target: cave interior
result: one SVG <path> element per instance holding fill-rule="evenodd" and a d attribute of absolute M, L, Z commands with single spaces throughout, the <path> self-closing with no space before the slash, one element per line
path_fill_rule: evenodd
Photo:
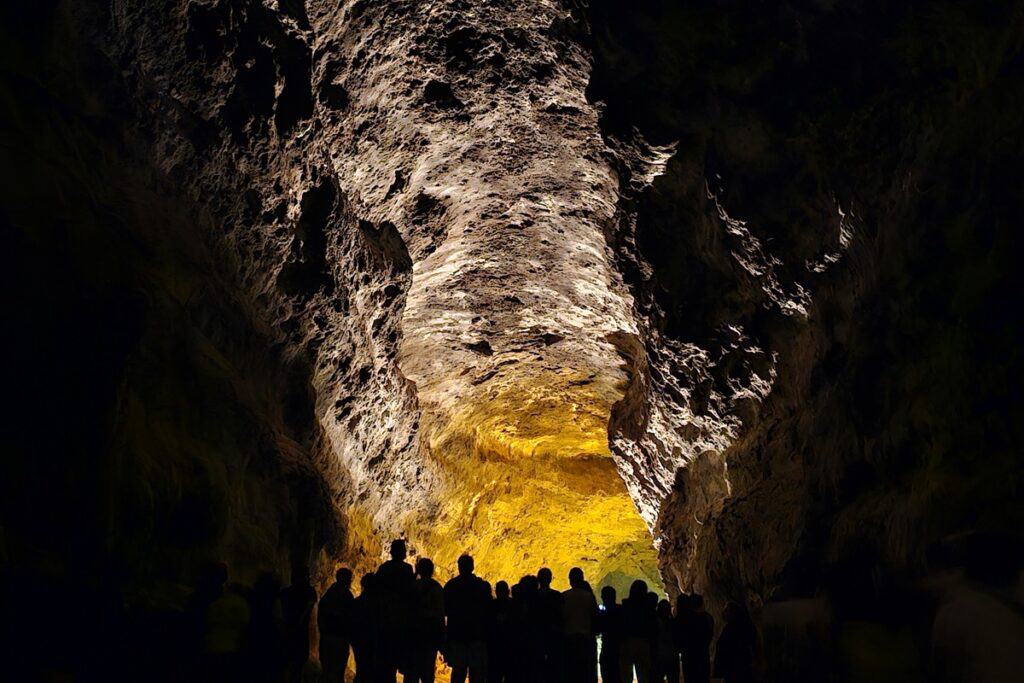
<path fill-rule="evenodd" d="M 1021 219 L 1024 215 L 1024 6 L 1019 2 L 677 1 L 172 0 L 146 3 L 43 0 L 0 7 L 0 222 L 6 242 L 5 453 L 0 466 L 0 552 L 5 658 L 18 680 L 191 680 L 175 634 L 205 567 L 225 562 L 232 581 L 249 587 L 269 571 L 287 585 L 307 570 L 320 593 L 340 566 L 372 572 L 397 537 L 449 579 L 464 552 L 491 583 L 551 568 L 561 589 L 571 566 L 623 595 L 637 578 L 667 598 L 698 592 L 719 624 L 728 603 L 743 605 L 759 630 L 757 680 L 998 680 L 1024 651 L 1024 562 Z"/>

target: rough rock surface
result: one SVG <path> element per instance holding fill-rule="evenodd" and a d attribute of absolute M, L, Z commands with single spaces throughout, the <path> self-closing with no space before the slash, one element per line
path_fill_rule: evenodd
<path fill-rule="evenodd" d="M 39 573 L 70 585 L 83 580 L 94 590 L 121 581 L 136 605 L 163 606 L 180 600 L 199 567 L 212 559 L 227 560 L 235 578 L 251 582 L 261 570 L 273 570 L 287 576 L 291 566 L 344 552 L 345 519 L 333 501 L 352 488 L 347 472 L 322 457 L 323 429 L 313 415 L 309 356 L 285 339 L 231 275 L 237 262 L 212 239 L 223 227 L 207 210 L 183 197 L 167 177 L 149 164 L 148 145 L 129 114 L 132 103 L 108 60 L 87 40 L 93 17 L 78 15 L 79 8 L 44 4 L 4 17 L 3 139 L 5 172 L 1 218 L 14 255 L 4 276 L 12 298 L 8 323 L 25 333 L 7 335 L 5 377 L 13 391 L 4 424 L 10 451 L 3 464 L 3 554 L 6 572 Z M 63 596 L 49 588 L 33 609 L 50 619 Z"/>
<path fill-rule="evenodd" d="M 377 561 L 381 539 L 402 532 L 443 565 L 469 547 L 492 575 L 582 559 L 593 578 L 651 575 L 653 533 L 667 590 L 700 589 L 716 610 L 729 598 L 752 605 L 819 595 L 838 574 L 915 576 L 932 541 L 966 528 L 1011 529 L 1020 524 L 1020 277 L 1016 264 L 1021 197 L 1022 10 L 1015 3 L 881 3 L 565 2 L 176 0 L 160 3 L 42 3 L 5 21 L 4 136 L 22 178 L 5 186 L 3 220 L 14 228 L 20 259 L 13 280 L 28 291 L 16 313 L 19 328 L 32 329 L 38 308 L 54 309 L 53 326 L 25 339 L 10 353 L 45 375 L 29 395 L 39 404 L 57 387 L 83 405 L 60 435 L 31 407 L 6 478 L 5 546 L 19 549 L 32 534 L 52 540 L 45 553 L 68 561 L 59 515 L 39 526 L 17 515 L 39 491 L 22 483 L 57 479 L 74 502 L 57 509 L 97 509 L 80 543 L 117 558 L 148 538 L 172 577 L 200 559 L 228 556 L 243 572 L 319 560 Z M 66 326 L 74 330 L 92 363 L 65 354 Z M 198 517 L 215 521 L 201 539 L 175 537 Z M 86 443 L 81 461 L 56 455 L 68 440 Z M 147 575 L 144 558 L 133 557 L 132 572 Z"/>
<path fill-rule="evenodd" d="M 632 333 L 628 299 L 604 236 L 616 213 L 616 180 L 592 108 L 585 99 L 589 63 L 566 9 L 542 3 L 516 9 L 497 3 L 472 10 L 460 3 L 344 3 L 270 6 L 260 2 L 182 2 L 172 13 L 123 6 L 116 11 L 110 51 L 129 72 L 139 118 L 154 137 L 153 159 L 195 202 L 209 206 L 225 222 L 222 238 L 238 261 L 240 283 L 316 367 L 311 383 L 329 457 L 336 458 L 354 486 L 339 503 L 366 534 L 408 533 L 446 566 L 467 547 L 483 555 L 483 568 L 519 574 L 538 562 L 584 559 L 606 574 L 602 556 L 620 553 L 618 544 L 650 545 L 609 459 L 605 425 L 625 379 L 611 335 Z M 608 517 L 622 520 L 608 542 L 576 531 Z M 541 547 L 524 562 L 521 547 L 529 541 Z M 589 496 L 602 497 L 606 505 L 582 506 Z"/>
<path fill-rule="evenodd" d="M 590 67 L 579 26 L 565 8 L 545 3 L 514 9 L 499 3 L 468 12 L 461 3 L 275 3 L 218 1 L 152 6 L 115 3 L 109 8 L 42 8 L 32 21 L 68 24 L 111 98 L 102 114 L 113 131 L 129 142 L 123 153 L 175 189 L 170 200 L 208 216 L 189 239 L 215 255 L 225 285 L 265 329 L 271 352 L 309 364 L 296 389 L 282 392 L 291 409 L 311 418 L 305 443 L 338 514 L 348 516 L 348 559 L 374 562 L 381 537 L 404 532 L 447 565 L 466 548 L 492 559 L 494 572 L 517 573 L 549 561 L 561 568 L 578 558 L 597 573 L 654 576 L 648 533 L 615 470 L 607 444 L 607 419 L 627 380 L 614 338 L 634 334 L 629 299 L 605 239 L 616 214 L 617 180 L 598 126 L 597 110 L 584 99 Z"/>
<path fill-rule="evenodd" d="M 649 3 L 639 12 L 610 3 L 593 3 L 588 12 L 596 60 L 589 95 L 604 103 L 603 129 L 622 166 L 621 223 L 616 252 L 635 297 L 643 345 L 631 351 L 648 370 L 613 417 L 612 447 L 633 469 L 639 496 L 656 510 L 663 572 L 673 585 L 705 591 L 716 604 L 729 597 L 755 607 L 774 599 L 813 597 L 831 589 L 836 576 L 857 577 L 846 589 L 857 595 L 862 583 L 881 585 L 923 572 L 928 545 L 948 534 L 974 529 L 1011 531 L 1020 523 L 1017 490 L 1021 370 L 1014 341 L 1021 327 L 1015 223 L 1023 196 L 1008 178 L 1021 155 L 1022 123 L 1013 111 L 1022 98 L 1021 7 L 1011 2 L 968 8 L 952 3 L 743 6 L 709 3 Z"/>

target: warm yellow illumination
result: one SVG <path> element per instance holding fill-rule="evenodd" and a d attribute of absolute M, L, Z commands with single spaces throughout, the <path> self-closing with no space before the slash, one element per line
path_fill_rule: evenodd
<path fill-rule="evenodd" d="M 433 508 L 409 518 L 405 525 L 416 552 L 433 557 L 441 573 L 449 576 L 460 553 L 469 552 L 477 559 L 478 572 L 492 582 L 503 579 L 511 583 L 545 565 L 554 570 L 557 586 L 566 587 L 566 574 L 573 565 L 582 567 L 596 590 L 608 583 L 623 593 L 634 578 L 642 578 L 660 590 L 656 556 L 648 530 L 638 514 L 615 467 L 607 445 L 608 410 L 620 393 L 582 378 L 561 375 L 554 381 L 524 387 L 507 385 L 484 400 L 460 408 L 452 418 L 426 427 L 431 437 L 430 450 L 444 476 L 445 497 Z"/>
<path fill-rule="evenodd" d="M 618 397 L 614 388 L 594 382 L 593 378 L 563 371 L 542 376 L 526 387 L 518 384 L 490 390 L 489 395 L 461 407 L 449 423 L 449 429 L 472 433 L 475 449 L 488 455 L 514 458 L 544 456 L 567 457 L 609 455 L 606 428 L 610 407 Z"/>
<path fill-rule="evenodd" d="M 492 463 L 480 466 L 473 483 L 459 488 L 441 509 L 438 517 L 410 529 L 414 544 L 419 551 L 432 555 L 441 568 L 451 570 L 462 551 L 476 556 L 479 573 L 493 582 L 502 579 L 513 582 L 526 573 L 535 573 L 542 565 L 553 569 L 557 584 L 565 587 L 565 577 L 571 566 L 581 566 L 596 589 L 608 583 L 623 591 L 634 578 L 643 578 L 654 586 L 658 586 L 656 558 L 648 531 L 639 517 L 609 457 L 594 457 L 569 460 L 539 459 L 503 470 Z M 483 486 L 473 490 L 479 480 Z"/>
<path fill-rule="evenodd" d="M 450 575 L 461 552 L 473 553 L 482 577 L 513 582 L 545 565 L 555 571 L 557 585 L 565 587 L 569 568 L 582 566 L 595 590 L 607 581 L 621 589 L 634 578 L 643 578 L 659 589 L 656 553 L 649 531 L 635 509 L 609 450 L 607 429 L 613 405 L 622 399 L 630 378 L 628 368 L 612 338 L 630 328 L 627 300 L 620 298 L 614 278 L 605 278 L 597 265 L 604 251 L 603 233 L 588 228 L 558 239 L 572 227 L 565 222 L 551 225 L 552 238 L 563 242 L 546 266 L 516 262 L 511 254 L 499 264 L 510 276 L 501 280 L 488 274 L 478 288 L 466 284 L 487 270 L 465 240 L 476 231 L 452 232 L 452 242 L 416 265 L 403 319 L 399 363 L 404 376 L 414 383 L 420 412 L 421 482 L 428 494 L 401 518 L 383 520 L 387 527 L 403 529 L 416 553 L 432 557 L 442 579 Z"/>

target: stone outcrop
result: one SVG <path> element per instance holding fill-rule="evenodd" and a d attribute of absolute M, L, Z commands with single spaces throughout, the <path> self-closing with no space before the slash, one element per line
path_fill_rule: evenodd
<path fill-rule="evenodd" d="M 837 575 L 873 576 L 874 588 L 924 572 L 927 547 L 945 535 L 970 530 L 1012 531 L 1018 523 L 1016 454 L 1020 370 L 1012 347 L 1022 319 L 1010 301 L 1022 291 L 1014 263 L 1014 221 L 1022 195 L 1006 185 L 1006 173 L 1020 156 L 1021 124 L 1010 102 L 1021 102 L 1021 10 L 1011 2 L 967 9 L 954 3 L 815 7 L 646 4 L 646 13 L 599 1 L 588 9 L 595 61 L 589 96 L 603 105 L 602 128 L 623 167 L 616 253 L 635 298 L 643 345 L 629 351 L 647 369 L 613 417 L 612 449 L 632 466 L 640 495 L 656 514 L 663 572 L 673 585 L 758 606 L 773 599 L 804 598 L 830 591 Z"/>
<path fill-rule="evenodd" d="M 14 384 L 24 395 L 13 456 L 5 462 L 4 542 L 7 555 L 38 545 L 42 564 L 67 571 L 74 553 L 58 540 L 73 529 L 98 565 L 117 559 L 142 584 L 160 567 L 176 581 L 207 559 L 227 558 L 243 577 L 296 563 L 369 565 L 379 560 L 381 540 L 400 533 L 444 567 L 469 548 L 486 574 L 511 578 L 547 562 L 562 570 L 579 559 L 595 581 L 661 576 L 669 593 L 700 589 L 716 611 L 730 598 L 753 606 L 826 593 L 838 575 L 918 576 L 930 543 L 961 530 L 1019 527 L 1020 295 L 1015 224 L 1021 213 L 1022 12 L 1014 3 L 789 3 L 561 2 L 185 0 L 158 3 L 49 3 L 4 11 L 4 137 L 17 177 L 3 187 L 3 221 L 13 229 L 15 311 Z M 74 521 L 25 513 L 40 508 L 91 512 Z"/>

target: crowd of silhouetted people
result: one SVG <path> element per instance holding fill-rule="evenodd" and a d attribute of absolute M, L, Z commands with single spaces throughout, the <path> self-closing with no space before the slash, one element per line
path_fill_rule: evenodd
<path fill-rule="evenodd" d="M 492 586 L 475 575 L 471 557 L 459 560 L 457 576 L 441 586 L 425 557 L 410 567 L 403 542 L 394 543 L 391 559 L 362 577 L 354 592 L 352 572 L 339 568 L 333 581 L 312 581 L 308 570 L 293 566 L 289 587 L 268 572 L 247 585 L 231 578 L 226 564 L 210 564 L 187 587 L 173 571 L 170 580 L 134 582 L 122 566 L 59 575 L 33 566 L 0 568 L 0 655 L 6 680 L 72 682 L 146 681 L 156 683 L 240 681 L 270 683 L 358 682 L 431 681 L 439 661 L 452 666 L 455 682 L 602 681 L 761 681 L 941 681 L 951 683 L 996 683 L 1019 679 L 1024 666 L 1024 544 L 1004 535 L 967 534 L 946 538 L 929 552 L 929 572 L 919 577 L 881 574 L 878 560 L 866 552 L 829 565 L 818 585 L 756 605 L 756 622 L 738 605 L 726 605 L 717 626 L 698 595 L 679 595 L 671 605 L 638 581 L 622 596 L 606 585 L 593 592 L 581 570 L 570 571 L 568 591 L 553 591 L 551 571 L 543 568 L 511 585 L 501 580 Z"/>
<path fill-rule="evenodd" d="M 713 663 L 710 654 L 716 626 L 699 595 L 680 595 L 674 607 L 638 579 L 620 602 L 613 586 L 602 587 L 599 600 L 579 567 L 569 571 L 570 589 L 561 592 L 552 588 L 552 572 L 545 567 L 512 585 L 500 580 L 493 586 L 475 574 L 473 558 L 465 554 L 457 561 L 457 575 L 442 586 L 435 578 L 432 560 L 420 557 L 414 567 L 408 563 L 405 543 L 398 539 L 391 544 L 390 559 L 361 577 L 358 597 L 352 593 L 353 572 L 342 567 L 319 602 L 307 572 L 299 571 L 291 586 L 282 590 L 268 574 L 249 590 L 229 585 L 226 566 L 212 567 L 195 591 L 189 612 L 193 615 L 201 674 L 210 680 L 299 681 L 394 683 L 400 673 L 406 683 L 432 683 L 439 655 L 450 668 L 453 683 L 595 683 L 599 677 L 605 683 L 700 683 L 714 676 L 732 682 L 752 680 L 757 635 L 753 623 L 742 606 L 729 605 Z M 314 613 L 319 635 L 319 667 L 309 660 Z"/>

